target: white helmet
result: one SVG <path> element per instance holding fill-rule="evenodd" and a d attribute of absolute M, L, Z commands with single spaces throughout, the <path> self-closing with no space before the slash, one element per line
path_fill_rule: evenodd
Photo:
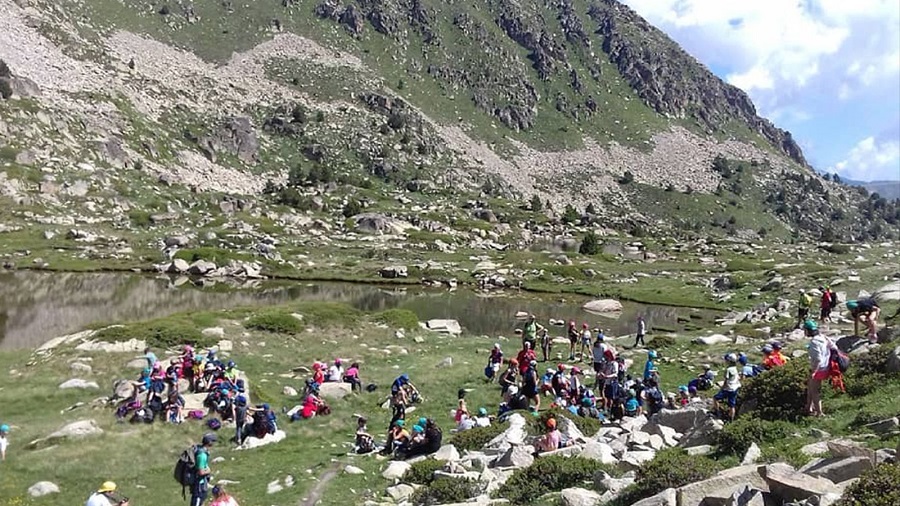
<path fill-rule="evenodd" d="M 509 387 L 508 391 L 510 395 L 517 395 L 519 390 L 518 387 L 514 385 Z"/>

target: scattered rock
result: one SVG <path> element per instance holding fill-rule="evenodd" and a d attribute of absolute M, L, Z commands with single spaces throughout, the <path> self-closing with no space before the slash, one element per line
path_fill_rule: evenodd
<path fill-rule="evenodd" d="M 177 274 L 186 273 L 191 266 L 184 260 L 179 258 L 175 258 L 169 265 L 165 270 L 165 272 L 173 274 Z"/>
<path fill-rule="evenodd" d="M 201 331 L 201 334 L 206 337 L 221 338 L 225 337 L 225 330 L 221 327 L 209 327 L 211 328 L 206 328 Z M 223 349 L 219 351 L 224 351 Z"/>
<path fill-rule="evenodd" d="M 644 499 L 633 504 L 632 506 L 678 506 L 677 497 L 677 493 L 675 489 L 669 488 L 652 497 Z"/>
<path fill-rule="evenodd" d="M 657 425 L 670 428 L 677 433 L 685 433 L 692 428 L 698 426 L 708 418 L 706 410 L 698 407 L 689 407 L 684 409 L 676 410 L 663 409 L 658 413 L 653 416 L 651 421 Z M 647 432 L 653 433 L 657 429 L 650 428 L 646 428 Z M 666 436 L 661 433 L 660 435 Z"/>
<path fill-rule="evenodd" d="M 623 312 L 623 307 L 620 301 L 609 299 L 603 299 L 586 302 L 582 307 L 585 311 L 593 313 L 606 314 Z"/>
<path fill-rule="evenodd" d="M 451 444 L 452 445 L 443 445 L 433 456 L 435 459 L 443 461 L 451 462 L 455 462 L 460 460 L 460 455 L 455 446 Z"/>
<path fill-rule="evenodd" d="M 611 446 L 605 443 L 594 441 L 589 441 L 584 447 L 581 455 L 582 457 L 598 461 L 604 464 L 614 465 L 619 461 L 614 457 L 614 452 Z"/>
<path fill-rule="evenodd" d="M 561 491 L 560 497 L 563 506 L 596 506 L 600 504 L 601 496 L 595 492 L 590 490 L 579 488 L 568 488 Z"/>
<path fill-rule="evenodd" d="M 95 382 L 91 381 L 87 381 L 82 379 L 71 379 L 59 385 L 59 389 L 71 389 L 75 388 L 80 389 L 99 389 L 99 385 Z"/>
<path fill-rule="evenodd" d="M 863 427 L 868 429 L 877 434 L 887 434 L 897 430 L 900 425 L 900 420 L 896 417 L 895 417 L 864 425 Z"/>
<path fill-rule="evenodd" d="M 299 395 L 299 394 L 296 389 L 286 384 L 283 388 L 283 395 L 291 397 L 295 397 Z"/>
<path fill-rule="evenodd" d="M 81 373 L 88 374 L 92 374 L 92 366 L 79 362 L 74 362 L 69 365 L 71 371 Z"/>
<path fill-rule="evenodd" d="M 332 399 L 341 399 L 352 393 L 352 386 L 350 383 L 336 382 L 326 382 L 320 386 L 320 395 L 325 398 Z"/>
<path fill-rule="evenodd" d="M 73 439 L 80 439 L 104 433 L 94 420 L 81 420 L 69 424 L 48 436 L 47 438 L 41 440 L 37 440 L 30 443 L 28 447 L 34 447 L 41 446 L 42 443 L 52 443 L 60 440 Z"/>
<path fill-rule="evenodd" d="M 535 450 L 533 446 L 527 445 L 516 445 L 511 446 L 506 452 L 492 463 L 492 467 L 511 468 L 520 468 L 530 466 L 534 461 L 534 455 Z"/>
<path fill-rule="evenodd" d="M 866 457 L 838 457 L 827 459 L 821 459 L 811 462 L 798 471 L 814 477 L 824 478 L 834 483 L 839 483 L 859 477 L 864 472 L 873 467 L 873 462 Z"/>
<path fill-rule="evenodd" d="M 406 266 L 397 265 L 393 266 L 389 266 L 381 269 L 380 272 L 381 277 L 389 279 L 402 278 L 408 277 L 408 269 Z"/>
<path fill-rule="evenodd" d="M 350 465 L 346 465 L 343 470 L 345 474 L 354 475 L 362 475 L 366 473 L 361 469 L 355 466 Z"/>
<path fill-rule="evenodd" d="M 677 502 L 679 506 L 698 506 L 709 498 L 728 499 L 737 491 L 742 490 L 745 485 L 750 485 L 757 489 L 768 491 L 768 487 L 763 477 L 763 466 L 749 465 L 725 470 L 708 479 L 683 486 L 677 490 Z"/>
<path fill-rule="evenodd" d="M 424 328 L 431 331 L 453 335 L 459 335 L 462 333 L 462 329 L 457 320 L 434 319 L 426 322 L 425 321 Z"/>
<path fill-rule="evenodd" d="M 393 486 L 387 488 L 386 492 L 395 502 L 399 502 L 407 500 L 413 493 L 414 491 L 413 487 L 409 485 L 403 483 Z"/>
<path fill-rule="evenodd" d="M 798 472 L 786 464 L 777 463 L 765 466 L 763 473 L 766 482 L 770 491 L 784 501 L 802 501 L 814 496 L 820 496 L 831 493 L 840 495 L 840 491 L 830 480 L 814 477 Z"/>
<path fill-rule="evenodd" d="M 411 465 L 404 461 L 391 461 L 386 469 L 382 474 L 382 477 L 388 480 L 400 480 L 406 472 L 410 469 Z"/>
<path fill-rule="evenodd" d="M 47 481 L 40 481 L 29 487 L 27 491 L 30 497 L 39 497 L 60 492 L 59 487 L 54 483 Z"/>
<path fill-rule="evenodd" d="M 731 343 L 732 339 L 726 336 L 719 334 L 713 334 L 713 335 L 696 338 L 693 342 L 697 344 L 706 345 L 714 345 L 718 344 Z"/>
<path fill-rule="evenodd" d="M 761 451 L 757 444 L 753 442 L 748 449 L 745 454 L 742 460 L 741 465 L 748 465 L 755 464 L 759 460 L 762 455 Z"/>
<path fill-rule="evenodd" d="M 843 439 L 832 440 L 827 442 L 828 452 L 834 457 L 864 457 L 869 459 L 873 464 L 877 461 L 874 450 L 869 449 L 854 441 Z"/>

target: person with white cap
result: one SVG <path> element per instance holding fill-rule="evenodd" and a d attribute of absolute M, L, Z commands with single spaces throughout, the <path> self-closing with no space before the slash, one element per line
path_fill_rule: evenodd
<path fill-rule="evenodd" d="M 97 491 L 92 494 L 88 499 L 85 506 L 129 506 L 129 499 L 121 497 L 116 494 L 117 490 L 117 484 L 111 481 L 106 481 L 99 487 Z"/>

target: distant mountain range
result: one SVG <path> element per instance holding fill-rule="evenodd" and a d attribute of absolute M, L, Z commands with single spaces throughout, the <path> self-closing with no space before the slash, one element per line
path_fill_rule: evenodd
<path fill-rule="evenodd" d="M 896 199 L 900 199 L 900 180 L 888 181 L 873 181 L 867 182 L 841 178 L 843 182 L 850 185 L 863 187 L 871 193 L 877 193 L 881 196 L 889 200 Z"/>

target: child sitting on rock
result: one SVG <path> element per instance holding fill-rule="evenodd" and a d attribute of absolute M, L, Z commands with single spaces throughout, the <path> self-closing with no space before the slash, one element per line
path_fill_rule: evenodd
<path fill-rule="evenodd" d="M 367 418 L 360 416 L 357 420 L 357 425 L 355 445 L 355 453 L 360 454 L 365 454 L 370 453 L 376 449 L 374 439 L 368 432 L 367 427 Z"/>

